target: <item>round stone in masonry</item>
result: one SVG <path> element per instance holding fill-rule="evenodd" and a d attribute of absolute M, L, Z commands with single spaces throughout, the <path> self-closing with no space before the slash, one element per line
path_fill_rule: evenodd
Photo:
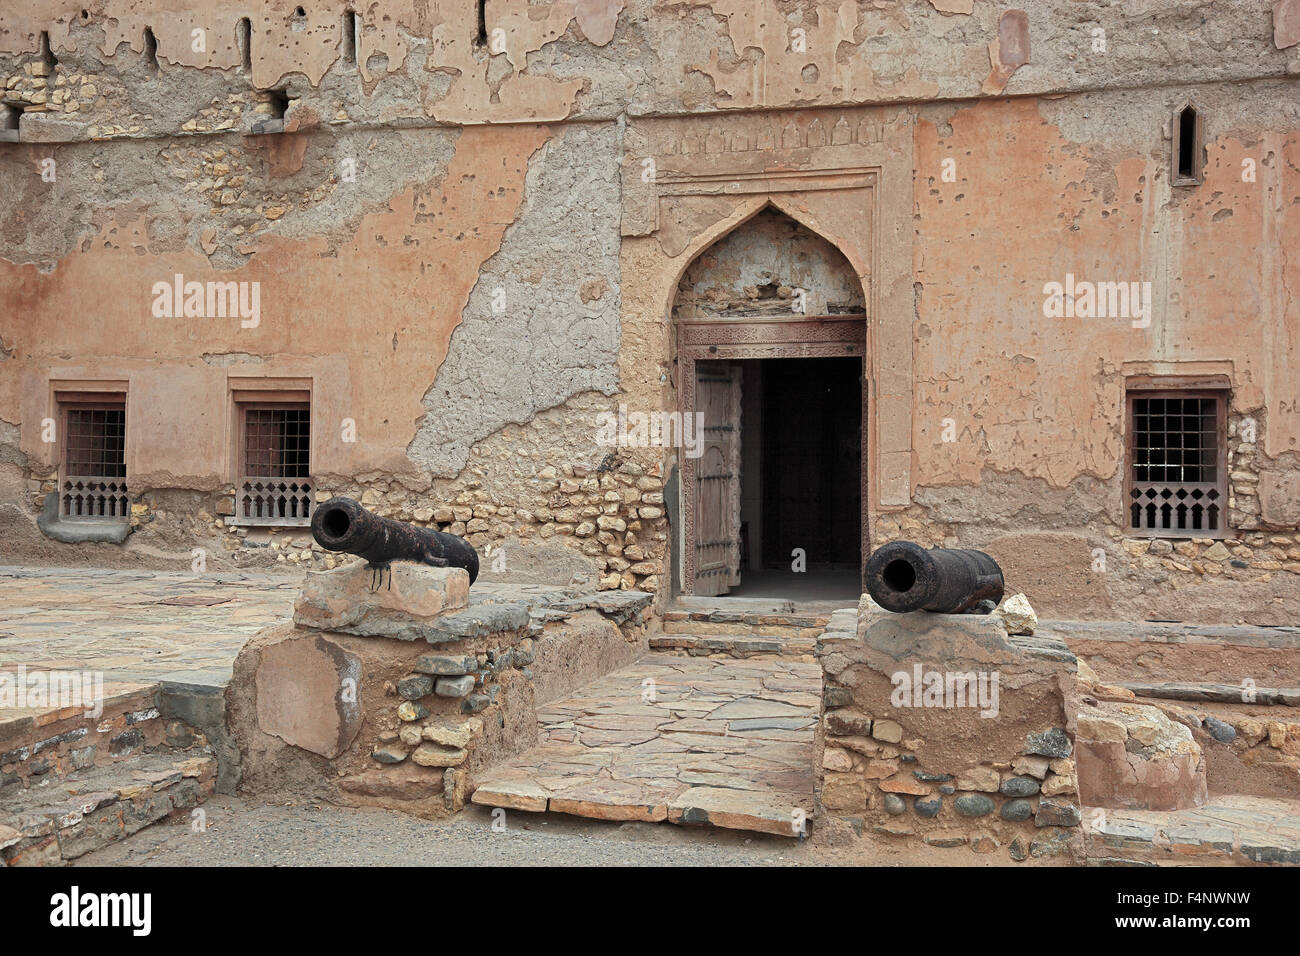
<path fill-rule="evenodd" d="M 954 801 L 954 807 L 960 815 L 968 817 L 979 817 L 987 815 L 995 809 L 995 803 L 991 798 L 983 794 L 963 794 Z"/>
<path fill-rule="evenodd" d="M 1230 743 L 1236 738 L 1236 730 L 1232 725 L 1212 716 L 1206 716 L 1204 723 L 1205 728 L 1215 740 L 1224 743 Z"/>
<path fill-rule="evenodd" d="M 1027 797 L 1037 795 L 1040 790 L 1040 784 L 1035 778 L 1024 776 L 1008 777 L 1001 783 L 1000 791 L 1003 795 L 1013 797 Z"/>
<path fill-rule="evenodd" d="M 1020 799 L 1015 799 L 1006 802 L 1001 809 L 1000 815 L 1002 819 L 1015 822 L 1029 819 L 1032 814 L 1032 807 L 1028 800 Z"/>
<path fill-rule="evenodd" d="M 408 722 L 418 720 L 423 718 L 429 716 L 430 712 L 427 707 L 419 703 L 408 700 L 399 705 L 397 712 L 400 719 Z"/>
<path fill-rule="evenodd" d="M 914 802 L 914 809 L 919 816 L 926 818 L 932 818 L 938 815 L 942 809 L 942 799 L 938 797 L 928 797 L 930 798 L 917 797 Z"/>
<path fill-rule="evenodd" d="M 385 746 L 377 747 L 372 753 L 372 758 L 380 763 L 389 764 L 395 764 L 403 761 L 407 758 L 408 751 L 402 747 L 390 744 Z"/>
<path fill-rule="evenodd" d="M 892 815 L 899 815 L 904 813 L 906 809 L 905 803 L 901 797 L 896 794 L 891 793 L 887 793 L 884 798 L 884 807 L 887 812 Z"/>

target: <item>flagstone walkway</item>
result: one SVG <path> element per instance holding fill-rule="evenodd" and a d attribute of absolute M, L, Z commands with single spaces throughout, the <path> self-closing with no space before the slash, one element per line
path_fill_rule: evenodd
<path fill-rule="evenodd" d="M 101 671 L 108 697 L 153 685 L 164 679 L 221 686 L 228 683 L 236 654 L 250 636 L 261 629 L 290 617 L 302 576 L 228 572 L 202 574 L 140 570 L 0 566 L 0 671 L 15 672 L 20 664 L 30 671 Z M 34 710 L 8 708 L 2 717 L 21 717 Z"/>
<path fill-rule="evenodd" d="M 813 811 L 813 741 L 821 691 L 821 673 L 818 664 L 782 658 L 735 660 L 651 653 L 636 663 L 606 675 L 572 696 L 538 707 L 542 744 L 524 754 L 485 772 L 472 799 L 482 805 L 532 811 L 549 811 L 609 820 L 666 821 L 681 824 L 705 824 L 798 837 Z"/>

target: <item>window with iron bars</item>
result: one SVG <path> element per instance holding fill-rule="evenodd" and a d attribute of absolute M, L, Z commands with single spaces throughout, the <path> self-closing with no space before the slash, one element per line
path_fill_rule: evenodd
<path fill-rule="evenodd" d="M 1226 536 L 1226 393 L 1171 391 L 1129 391 L 1128 396 L 1128 477 L 1126 495 L 1128 533 L 1141 536 L 1222 538 Z"/>
<path fill-rule="evenodd" d="M 64 411 L 64 450 L 60 481 L 60 517 L 68 519 L 94 519 L 121 521 L 129 519 L 130 505 L 126 482 L 125 453 L 125 403 L 113 403 L 68 405 Z"/>
<path fill-rule="evenodd" d="M 310 462 L 310 405 L 306 403 L 279 403 L 266 405 L 241 405 L 242 445 L 241 452 L 242 468 L 236 496 L 234 524 L 291 526 L 310 524 L 313 495 Z"/>

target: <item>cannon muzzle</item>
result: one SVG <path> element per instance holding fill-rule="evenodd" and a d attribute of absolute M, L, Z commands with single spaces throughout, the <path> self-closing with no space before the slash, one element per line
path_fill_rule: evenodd
<path fill-rule="evenodd" d="M 867 588 L 873 600 L 887 610 L 900 613 L 921 610 L 938 613 L 962 613 L 988 599 L 995 607 L 1001 600 L 1005 589 L 1002 571 L 994 559 L 984 552 L 968 549 L 925 549 L 910 541 L 896 541 L 882 546 L 871 555 L 866 568 Z"/>
<path fill-rule="evenodd" d="M 353 554 L 363 558 L 374 568 L 386 568 L 392 561 L 401 560 L 441 567 L 451 566 L 465 569 L 469 574 L 471 585 L 477 577 L 479 566 L 478 553 L 464 538 L 447 533 L 423 528 L 372 514 L 353 498 L 335 497 L 317 506 L 311 524 L 313 537 L 326 550 Z"/>

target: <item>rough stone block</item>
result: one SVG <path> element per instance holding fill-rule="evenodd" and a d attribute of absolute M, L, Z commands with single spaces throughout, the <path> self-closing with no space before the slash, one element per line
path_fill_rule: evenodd
<path fill-rule="evenodd" d="M 420 745 L 411 755 L 411 760 L 418 765 L 428 767 L 446 767 L 457 766 L 467 758 L 467 752 L 464 748 L 445 747 L 432 743 L 426 743 Z"/>
<path fill-rule="evenodd" d="M 435 695 L 452 698 L 463 698 L 471 693 L 475 685 L 475 679 L 471 674 L 458 677 L 440 677 L 437 681 L 435 688 Z"/>
<path fill-rule="evenodd" d="M 400 696 L 407 700 L 417 700 L 431 694 L 434 688 L 434 679 L 426 674 L 415 674 L 401 678 L 397 683 L 397 689 Z"/>
<path fill-rule="evenodd" d="M 420 657 L 413 669 L 424 674 L 443 676 L 456 676 L 473 673 L 478 669 L 478 660 L 472 655 L 455 655 L 451 656 L 431 654 L 425 654 Z"/>
<path fill-rule="evenodd" d="M 366 636 L 383 636 L 412 641 L 422 636 L 422 626 L 445 612 L 463 608 L 468 604 L 469 580 L 467 572 L 459 568 L 437 568 L 397 561 L 391 565 L 391 582 L 386 572 L 384 583 L 378 590 L 371 591 L 372 573 L 364 563 L 357 562 L 334 570 L 308 572 L 294 609 L 293 622 L 302 627 Z"/>
<path fill-rule="evenodd" d="M 1085 706 L 1078 719 L 1077 781 L 1080 800 L 1085 806 L 1130 809 L 1175 810 L 1203 806 L 1208 796 L 1204 757 L 1189 728 L 1175 721 L 1155 707 L 1139 704 L 1105 702 Z"/>
<path fill-rule="evenodd" d="M 452 748 L 464 748 L 483 730 L 483 723 L 480 718 L 472 717 L 463 722 L 441 721 L 429 724 L 422 729 L 421 734 L 423 739 L 442 746 Z"/>
<path fill-rule="evenodd" d="M 361 727 L 362 715 L 359 700 L 361 669 L 360 658 L 320 635 L 313 634 L 303 637 L 292 637 L 261 649 L 255 680 L 257 719 L 260 729 L 291 744 L 328 758 L 335 758 L 348 747 Z M 351 695 L 344 692 L 349 687 L 354 691 Z"/>

